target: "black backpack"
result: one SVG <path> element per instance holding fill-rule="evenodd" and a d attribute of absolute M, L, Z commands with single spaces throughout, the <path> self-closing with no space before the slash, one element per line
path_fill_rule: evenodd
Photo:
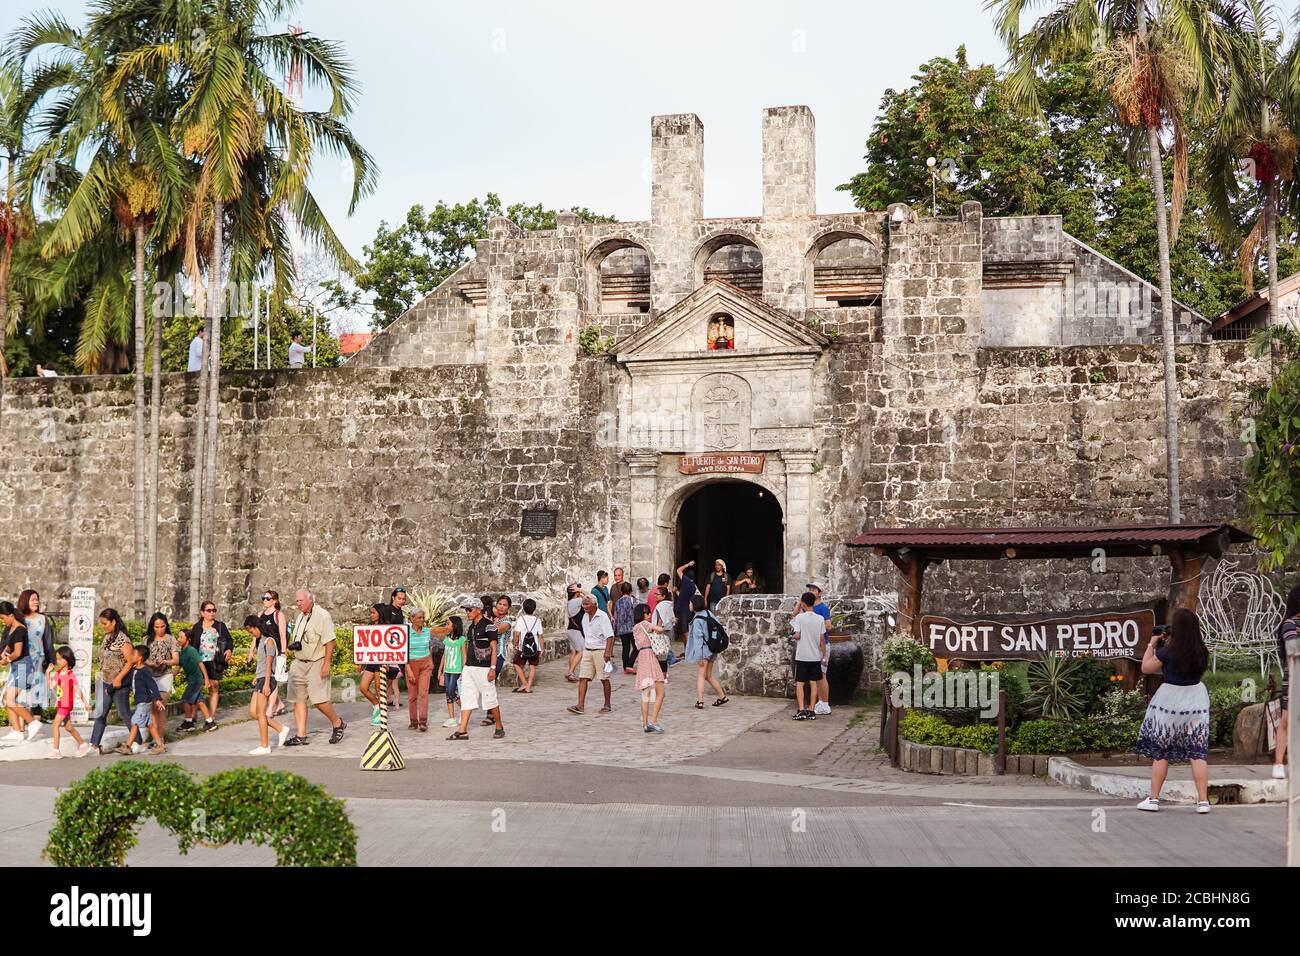
<path fill-rule="evenodd" d="M 710 652 L 716 654 L 725 651 L 729 645 L 729 637 L 721 622 L 711 613 L 706 616 L 706 631 L 705 642 Z"/>
<path fill-rule="evenodd" d="M 521 642 L 520 651 L 521 656 L 525 659 L 533 659 L 538 657 L 540 653 L 535 633 L 530 629 L 525 633 Z"/>

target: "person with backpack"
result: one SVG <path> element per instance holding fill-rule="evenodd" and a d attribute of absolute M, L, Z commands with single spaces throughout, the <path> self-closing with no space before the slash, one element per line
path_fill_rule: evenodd
<path fill-rule="evenodd" d="M 708 609 L 703 595 L 696 593 L 691 598 L 691 609 L 693 613 L 687 636 L 685 660 L 697 665 L 697 699 L 695 705 L 696 709 L 704 709 L 703 699 L 705 684 L 709 685 L 718 695 L 712 706 L 721 706 L 729 702 L 729 697 L 713 673 L 717 654 L 724 650 L 729 642 L 725 629 L 712 611 Z"/>
<path fill-rule="evenodd" d="M 1160 809 L 1159 798 L 1171 761 L 1189 763 L 1198 799 L 1196 813 L 1210 813 L 1208 798 L 1208 751 L 1210 739 L 1210 699 L 1202 678 L 1210 659 L 1201 634 L 1200 621 L 1192 610 L 1180 608 L 1174 611 L 1169 633 L 1153 635 L 1146 648 L 1140 666 L 1142 674 L 1162 674 L 1162 682 L 1150 701 L 1136 741 L 1135 752 L 1152 760 L 1150 795 L 1137 805 L 1137 809 L 1154 812 Z"/>
<path fill-rule="evenodd" d="M 519 683 L 513 693 L 532 693 L 532 685 L 535 678 L 543 647 L 543 630 L 541 621 L 536 615 L 536 601 L 530 597 L 523 601 L 523 613 L 514 624 L 517 650 L 512 661 Z"/>
<path fill-rule="evenodd" d="M 566 682 L 577 683 L 579 679 L 575 672 L 581 661 L 585 645 L 582 627 L 582 608 L 584 593 L 577 585 L 570 583 L 566 589 L 566 636 L 569 643 L 570 651 L 565 678 Z"/>

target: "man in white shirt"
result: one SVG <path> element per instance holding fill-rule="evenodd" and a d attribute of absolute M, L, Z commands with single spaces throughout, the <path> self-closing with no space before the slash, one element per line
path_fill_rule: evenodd
<path fill-rule="evenodd" d="M 194 337 L 190 342 L 188 355 L 187 372 L 197 372 L 201 370 L 205 346 L 204 329 L 201 325 L 196 332 Z"/>
<path fill-rule="evenodd" d="M 288 363 L 290 368 L 302 369 L 305 364 L 305 357 L 310 350 L 301 344 L 301 333 L 297 333 L 293 337 L 288 350 Z"/>
<path fill-rule="evenodd" d="M 796 697 L 797 707 L 793 720 L 815 720 L 818 684 L 822 676 L 822 655 L 823 637 L 829 628 L 829 622 L 813 610 L 818 598 L 810 592 L 805 592 L 801 597 L 798 612 L 791 620 L 791 639 L 796 641 L 795 664 Z M 808 708 L 804 708 L 806 684 Z"/>
<path fill-rule="evenodd" d="M 39 364 L 36 367 L 37 376 L 42 377 L 58 377 L 57 371 L 52 368 L 48 368 Z"/>
<path fill-rule="evenodd" d="M 595 598 L 590 595 L 583 595 L 581 623 L 584 642 L 584 648 L 578 673 L 579 683 L 578 705 L 567 708 L 569 712 L 578 715 L 584 714 L 586 692 L 590 680 L 599 678 L 603 684 L 604 704 L 599 713 L 604 714 L 611 712 L 611 686 L 607 666 L 611 661 L 614 636 L 613 626 L 607 614 L 598 608 Z"/>

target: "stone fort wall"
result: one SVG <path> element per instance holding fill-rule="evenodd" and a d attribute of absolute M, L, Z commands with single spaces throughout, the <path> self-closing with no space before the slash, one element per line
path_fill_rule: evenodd
<path fill-rule="evenodd" d="M 614 401 L 618 369 L 610 358 L 573 357 L 567 408 L 512 418 L 489 413 L 488 369 L 467 365 L 419 369 L 280 370 L 229 374 L 223 389 L 216 601 L 242 610 L 262 588 L 314 587 L 341 620 L 394 585 L 531 593 L 553 607 L 566 579 L 626 561 L 628 468 L 618 448 L 601 445 L 591 425 Z M 976 350 L 970 383 L 925 407 L 895 407 L 883 348 L 878 343 L 837 340 L 820 366 L 818 457 L 812 478 L 815 538 L 807 569 L 838 595 L 890 593 L 899 587 L 892 564 L 843 543 L 866 527 L 932 523 L 972 526 L 1164 520 L 1160 350 L 1154 347 Z M 9 380 L 0 412 L 0 435 L 17 454 L 5 458 L 0 496 L 0 594 L 35 586 L 61 611 L 73 586 L 94 585 L 106 605 L 130 605 L 132 406 L 128 377 Z M 1243 501 L 1238 414 L 1261 371 L 1238 342 L 1179 347 L 1184 491 L 1188 520 L 1234 520 Z M 999 562 L 940 565 L 927 574 L 927 607 L 939 610 L 1011 611 L 1130 602 L 1162 591 L 1169 572 L 1162 560 L 1115 559 L 1101 575 L 1080 564 Z M 194 377 L 170 374 L 164 382 L 159 594 L 183 609 L 189 557 L 187 533 Z M 521 509 L 542 500 L 559 510 L 557 537 L 533 541 L 518 532 Z M 650 577 L 660 568 L 632 568 Z"/>

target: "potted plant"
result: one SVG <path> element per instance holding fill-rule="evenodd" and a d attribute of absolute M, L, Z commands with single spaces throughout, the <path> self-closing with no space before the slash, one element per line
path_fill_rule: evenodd
<path fill-rule="evenodd" d="M 830 703 L 839 704 L 851 701 L 857 689 L 864 665 L 864 658 L 862 649 L 845 627 L 850 615 L 837 603 L 830 605 L 830 629 L 828 633 L 829 655 L 826 677 L 830 693 Z"/>

